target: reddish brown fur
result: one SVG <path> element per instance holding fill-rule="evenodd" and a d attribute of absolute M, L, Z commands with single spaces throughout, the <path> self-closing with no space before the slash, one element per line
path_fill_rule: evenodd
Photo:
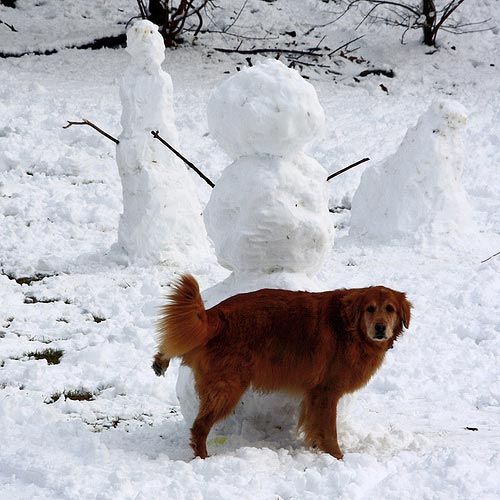
<path fill-rule="evenodd" d="M 364 386 L 382 363 L 386 351 L 409 323 L 411 306 L 404 294 L 384 287 L 375 287 L 314 293 L 267 289 L 233 296 L 205 312 L 196 280 L 187 274 L 175 286 L 160 323 L 160 345 L 153 366 L 158 376 L 166 370 L 170 357 L 179 356 L 193 370 L 200 402 L 199 413 L 191 430 L 191 444 L 196 456 L 207 457 L 206 439 L 212 426 L 229 414 L 249 387 L 265 391 L 283 390 L 303 395 L 299 425 L 305 432 L 306 443 L 341 459 L 342 453 L 337 442 L 336 411 L 339 398 Z"/>

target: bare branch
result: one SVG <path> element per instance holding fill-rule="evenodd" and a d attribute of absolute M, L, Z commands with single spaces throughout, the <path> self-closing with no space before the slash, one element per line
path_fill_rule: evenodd
<path fill-rule="evenodd" d="M 497 256 L 500 255 L 500 251 L 492 255 L 486 259 L 480 262 L 483 263 L 484 263 Z"/>
<path fill-rule="evenodd" d="M 329 175 L 326 180 L 328 181 L 333 178 L 357 166 L 365 162 L 370 160 L 370 158 L 364 158 L 337 171 L 332 174 Z"/>
<path fill-rule="evenodd" d="M 111 135 L 104 131 L 93 123 L 88 120 L 84 118 L 80 122 L 72 121 L 68 121 L 67 125 L 62 128 L 66 129 L 74 125 L 87 125 L 91 127 L 110 140 L 116 144 L 119 144 L 120 141 Z"/>
<path fill-rule="evenodd" d="M 328 54 L 329 58 L 330 57 L 337 52 L 338 52 L 347 47 L 351 44 L 360 39 L 364 37 L 366 35 L 362 35 L 358 37 L 353 39 L 346 43 L 338 47 L 329 53 Z"/>
<path fill-rule="evenodd" d="M 164 139 L 159 135 L 159 131 L 151 131 L 151 133 L 155 139 L 159 140 L 163 144 L 167 147 L 178 157 L 190 168 L 196 172 L 207 184 L 213 188 L 215 185 L 211 180 L 196 167 L 193 163 L 188 160 L 179 152 Z"/>
<path fill-rule="evenodd" d="M 291 49 L 277 49 L 279 48 L 271 49 L 250 49 L 246 50 L 237 48 L 237 49 L 218 48 L 214 48 L 214 50 L 224 53 L 226 53 L 255 54 L 253 55 L 260 54 L 270 53 L 285 54 L 292 54 L 308 56 L 315 57 L 320 57 L 324 55 L 322 54 L 314 52 L 320 49 L 310 49 L 310 51 L 303 51 Z"/>
<path fill-rule="evenodd" d="M 0 24 L 3 24 L 8 27 L 11 31 L 16 32 L 18 32 L 13 25 L 7 23 L 1 20 L 0 19 Z"/>

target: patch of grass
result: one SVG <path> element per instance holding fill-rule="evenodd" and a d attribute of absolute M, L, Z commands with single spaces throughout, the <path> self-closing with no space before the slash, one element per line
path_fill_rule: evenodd
<path fill-rule="evenodd" d="M 85 389 L 79 389 L 75 390 L 71 390 L 62 392 L 58 392 L 53 394 L 50 399 L 45 401 L 48 405 L 56 402 L 63 396 L 65 400 L 69 399 L 75 401 L 91 401 L 95 399 L 95 394 Z"/>
<path fill-rule="evenodd" d="M 56 276 L 53 274 L 49 274 L 37 273 L 31 276 L 17 277 L 11 273 L 2 272 L 6 276 L 11 280 L 16 281 L 20 286 L 25 284 L 29 286 L 33 283 L 40 281 L 48 277 Z"/>
<path fill-rule="evenodd" d="M 36 295 L 29 294 L 31 295 L 25 295 L 25 298 L 24 303 L 27 304 L 35 304 L 42 303 L 47 304 L 59 302 L 63 302 L 68 305 L 72 302 L 67 299 L 63 301 L 63 299 L 59 298 L 41 298 L 34 296 Z"/>
<path fill-rule="evenodd" d="M 42 351 L 36 351 L 24 354 L 30 358 L 34 358 L 37 360 L 46 359 L 49 365 L 59 364 L 64 352 L 63 350 L 49 348 Z"/>

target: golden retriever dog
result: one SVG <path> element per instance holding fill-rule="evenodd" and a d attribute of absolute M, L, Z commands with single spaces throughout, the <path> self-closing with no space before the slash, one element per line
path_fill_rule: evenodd
<path fill-rule="evenodd" d="M 196 280 L 191 275 L 183 275 L 173 286 L 173 291 L 163 309 L 159 325 L 159 351 L 154 357 L 153 368 L 157 375 L 163 375 L 171 358 L 178 357 L 193 370 L 196 390 L 200 400 L 199 412 L 191 429 L 191 445 L 196 457 L 207 458 L 206 439 L 213 425 L 230 414 L 248 387 L 263 391 L 286 391 L 303 396 L 298 427 L 304 430 L 306 444 L 328 453 L 339 459 L 343 456 L 337 440 L 336 414 L 338 401 L 343 395 L 357 390 L 366 384 L 381 364 L 387 351 L 405 328 L 409 326 L 411 305 L 403 293 L 381 286 L 356 289 L 344 289 L 317 293 L 268 289 L 236 295 L 207 310 L 204 306 Z"/>

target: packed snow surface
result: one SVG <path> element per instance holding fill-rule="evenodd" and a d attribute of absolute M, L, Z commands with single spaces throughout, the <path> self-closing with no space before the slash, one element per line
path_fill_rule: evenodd
<path fill-rule="evenodd" d="M 500 45 L 497 30 L 460 36 L 440 32 L 438 51 L 423 47 L 417 30 L 408 32 L 401 46 L 400 30 L 382 25 L 360 26 L 354 10 L 331 25 L 311 30 L 336 18 L 336 3 L 313 0 L 248 1 L 232 30 L 250 37 L 258 31 L 259 40 L 243 39 L 242 47 L 338 47 L 364 34 L 345 55 L 319 59 L 319 67 L 306 57 L 302 72 L 317 92 L 326 117 L 324 136 L 304 150 L 330 172 L 368 156 L 372 161 L 328 182 L 335 244 L 317 275 L 318 285 L 335 288 L 383 284 L 407 293 L 414 306 L 409 330 L 397 342 L 368 386 L 359 391 L 346 422 L 338 426 L 344 461 L 308 449 L 288 427 L 240 421 L 242 431 L 214 436 L 208 441 L 209 459 L 192 461 L 188 429 L 180 411 L 175 388 L 178 370 L 175 363 L 164 378 L 155 377 L 150 367 L 156 344 L 154 324 L 169 282 L 186 268 L 172 265 L 126 266 L 106 256 L 116 241 L 122 205 L 122 190 L 113 143 L 86 127 L 61 128 L 67 121 L 86 117 L 114 135 L 120 131 L 121 104 L 116 80 L 131 61 L 125 50 L 78 51 L 62 48 L 124 31 L 126 22 L 137 14 L 136 3 L 122 0 L 55 1 L 18 0 L 16 10 L 0 5 L 0 20 L 15 26 L 17 33 L 0 24 L 0 45 L 4 51 L 20 53 L 28 49 L 62 49 L 53 55 L 0 59 L 0 432 L 0 498 L 10 499 L 211 499 L 286 500 L 381 499 L 497 500 L 500 496 L 500 304 L 500 257 L 485 260 L 500 250 Z M 449 136 L 460 137 L 463 168 L 461 183 L 468 200 L 466 209 L 477 229 L 476 236 L 459 240 L 434 233 L 424 240 L 356 238 L 349 236 L 352 199 L 364 170 L 385 164 L 433 102 L 449 98 L 467 107 L 468 120 Z M 248 65 L 247 55 L 218 53 L 209 47 L 238 47 L 240 40 L 224 33 L 200 35 L 196 43 L 168 50 L 164 66 L 173 78 L 175 116 L 181 151 L 217 183 L 234 157 L 228 159 L 209 131 L 206 115 L 210 94 L 219 83 Z M 224 282 L 227 294 L 242 284 L 256 287 L 255 275 L 242 273 L 238 282 L 206 252 L 200 252 L 192 270 L 205 293 Z M 471 22 L 492 17 L 492 25 L 500 26 L 499 11 L 492 0 L 462 3 L 456 21 Z M 270 273 L 269 284 L 300 285 L 297 273 Z M 235 3 L 222 0 L 213 15 L 230 25 Z M 203 209 L 212 191 L 189 171 Z M 358 76 L 366 68 L 392 68 L 396 77 Z M 56 365 L 33 356 L 50 348 L 63 354 Z"/>

